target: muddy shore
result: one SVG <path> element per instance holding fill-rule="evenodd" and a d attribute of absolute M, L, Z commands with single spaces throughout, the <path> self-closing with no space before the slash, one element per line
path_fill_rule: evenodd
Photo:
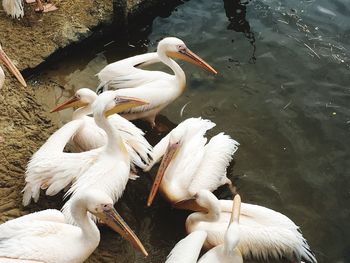
<path fill-rule="evenodd" d="M 34 72 L 38 72 L 45 63 L 49 63 L 52 58 L 57 60 L 71 44 L 75 45 L 83 42 L 88 39 L 103 27 L 112 25 L 113 19 L 113 0 L 96 0 L 92 1 L 80 0 L 73 1 L 65 0 L 55 0 L 54 2 L 59 9 L 54 13 L 38 14 L 34 12 L 34 6 L 25 4 L 25 17 L 19 20 L 14 20 L 7 16 L 0 6 L 0 39 L 3 49 L 27 78 L 28 87 L 24 89 L 5 69 L 6 79 L 5 84 L 0 93 L 0 213 L 0 223 L 27 213 L 48 208 L 60 208 L 62 204 L 62 195 L 52 198 L 41 197 L 39 204 L 33 204 L 25 208 L 21 204 L 22 195 L 21 191 L 24 185 L 24 174 L 27 163 L 31 156 L 58 127 L 59 120 L 54 116 L 48 113 L 48 106 L 42 104 L 40 98 L 46 89 L 65 89 L 54 82 L 42 81 L 40 77 L 28 78 Z M 142 261 L 142 256 L 136 254 L 130 246 L 126 246 L 121 238 L 108 238 L 113 244 L 102 243 L 94 254 L 89 258 L 88 262 L 130 262 L 139 257 Z M 134 19 L 146 9 L 152 8 L 152 4 L 160 6 L 158 1 L 147 1 L 146 5 L 141 1 L 128 1 L 126 7 L 127 15 Z M 115 234 L 109 231 L 102 230 L 107 237 Z M 114 255 L 120 255 L 117 259 Z"/>

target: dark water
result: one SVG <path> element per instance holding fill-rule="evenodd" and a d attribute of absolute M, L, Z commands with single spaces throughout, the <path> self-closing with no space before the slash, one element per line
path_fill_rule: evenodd
<path fill-rule="evenodd" d="M 82 53 L 70 56 L 43 75 L 65 87 L 66 91 L 54 90 L 57 101 L 70 95 L 79 87 L 95 87 L 97 83 L 95 74 L 108 63 L 136 54 L 155 50 L 158 40 L 166 36 L 176 36 L 184 40 L 187 45 L 220 72 L 217 76 L 212 76 L 189 64 L 181 64 L 187 75 L 187 89 L 185 94 L 163 111 L 161 121 L 167 119 L 175 124 L 186 118 L 200 116 L 218 123 L 211 135 L 224 130 L 241 144 L 228 175 L 237 185 L 243 201 L 263 205 L 284 213 L 299 225 L 320 262 L 350 262 L 350 179 L 349 174 L 350 112 L 349 108 L 350 96 L 349 56 L 350 40 L 350 3 L 346 0 L 275 1 L 271 0 L 251 1 L 240 4 L 233 0 L 191 0 L 176 8 L 169 17 L 155 19 L 152 25 L 130 34 L 129 40 L 119 39 L 117 34 L 108 37 Z M 175 243 L 184 236 L 184 220 L 187 214 L 171 209 L 159 196 L 153 207 L 146 209 L 144 204 L 151 184 L 151 176 L 145 175 L 140 180 L 130 183 L 118 207 L 146 245 L 150 255 L 146 262 L 162 262 Z M 99 252 L 103 256 L 104 250 L 112 251 L 111 255 L 105 257 L 105 261 L 144 262 L 141 255 L 136 254 L 111 232 L 104 231 Z M 219 190 L 218 195 L 223 198 L 230 197 L 226 188 Z M 63 118 L 66 122 L 71 117 L 69 111 Z M 45 100 L 49 108 L 56 102 Z M 187 104 L 181 117 L 181 108 Z"/>

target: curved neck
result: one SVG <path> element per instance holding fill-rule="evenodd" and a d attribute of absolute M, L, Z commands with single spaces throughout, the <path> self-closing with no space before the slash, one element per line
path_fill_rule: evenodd
<path fill-rule="evenodd" d="M 103 113 L 94 113 L 94 119 L 97 125 L 105 131 L 107 135 L 107 139 L 106 150 L 110 152 L 117 153 L 126 153 L 127 151 L 124 143 L 121 137 L 116 130 L 112 126 L 104 115 Z"/>
<path fill-rule="evenodd" d="M 72 120 L 76 120 L 88 115 L 92 113 L 92 108 L 90 104 L 89 105 L 79 108 L 74 111 L 72 116 Z"/>
<path fill-rule="evenodd" d="M 86 206 L 82 200 L 78 199 L 77 201 L 77 199 L 71 203 L 71 213 L 75 223 L 77 224 L 77 226 L 81 228 L 82 232 L 82 242 L 86 243 L 87 242 L 96 243 L 96 239 L 97 240 L 99 241 L 100 237 L 100 233 L 96 225 L 88 215 L 88 210 L 87 212 Z"/>
<path fill-rule="evenodd" d="M 186 86 L 186 77 L 184 72 L 180 66 L 173 60 L 167 56 L 167 55 L 164 51 L 160 50 L 162 51 L 157 51 L 159 57 L 161 61 L 169 67 L 171 68 L 175 75 L 175 77 L 178 83 L 178 85 L 180 88 L 181 92 L 183 92 Z"/>
<path fill-rule="evenodd" d="M 198 223 L 201 221 L 211 222 L 215 222 L 219 220 L 221 211 L 220 205 L 218 201 L 213 200 L 209 200 L 204 207 L 205 208 L 206 208 L 208 212 L 207 213 L 201 212 L 197 212 L 193 213 L 189 216 L 187 220 L 191 221 L 194 225 L 194 223 Z"/>

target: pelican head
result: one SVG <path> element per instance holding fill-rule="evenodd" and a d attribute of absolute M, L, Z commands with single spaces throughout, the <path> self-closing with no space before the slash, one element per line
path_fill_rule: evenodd
<path fill-rule="evenodd" d="M 75 107 L 79 108 L 84 107 L 90 105 L 94 102 L 97 97 L 97 94 L 93 91 L 87 88 L 82 88 L 78 90 L 77 90 L 74 96 L 70 98 L 66 101 L 61 104 L 57 105 L 55 108 L 50 111 L 51 113 L 60 111 L 64 109 Z"/>
<path fill-rule="evenodd" d="M 0 60 L 10 71 L 24 87 L 27 87 L 27 85 L 23 77 L 17 68 L 14 64 L 9 58 L 3 50 L 0 44 Z"/>
<path fill-rule="evenodd" d="M 124 96 L 120 96 L 114 91 L 106 91 L 99 95 L 98 97 L 93 104 L 93 108 L 94 116 L 97 115 L 103 115 L 107 117 L 115 113 L 123 112 L 124 111 L 132 108 L 141 106 L 146 105 L 149 103 L 145 101 L 137 98 L 128 97 Z"/>
<path fill-rule="evenodd" d="M 122 237 L 129 241 L 134 247 L 146 256 L 148 255 L 144 247 L 141 242 L 135 234 L 115 209 L 113 203 L 112 199 L 105 193 L 101 191 L 95 190 L 88 190 L 82 194 L 78 198 L 80 205 L 81 203 L 86 206 L 86 210 L 93 214 L 115 231 L 119 233 Z M 72 209 L 76 209 L 76 206 L 72 205 Z"/>
<path fill-rule="evenodd" d="M 180 127 L 176 128 L 170 132 L 169 137 L 169 143 L 166 150 L 164 154 L 160 165 L 147 201 L 147 206 L 150 207 L 155 197 L 160 185 L 166 171 L 171 162 L 176 158 L 176 154 L 179 150 L 183 142 L 183 139 L 188 129 Z"/>
<path fill-rule="evenodd" d="M 169 57 L 181 59 L 185 61 L 189 62 L 217 75 L 217 71 L 197 55 L 194 53 L 188 48 L 187 47 L 183 41 L 177 38 L 173 37 L 167 37 L 160 41 L 157 48 L 157 51 L 159 55 L 165 54 Z"/>

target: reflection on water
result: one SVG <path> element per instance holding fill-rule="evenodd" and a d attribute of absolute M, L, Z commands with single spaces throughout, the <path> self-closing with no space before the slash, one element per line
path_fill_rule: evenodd
<path fill-rule="evenodd" d="M 249 2 L 250 1 L 244 2 L 239 1 L 241 0 L 224 0 L 224 6 L 226 14 L 227 17 L 230 23 L 227 27 L 227 29 L 233 30 L 237 32 L 241 32 L 244 33 L 249 42 L 252 46 L 253 51 L 251 57 L 250 61 L 254 63 L 256 59 L 255 55 L 256 49 L 254 32 L 251 31 L 249 23 L 246 19 L 246 6 Z"/>
<path fill-rule="evenodd" d="M 129 38 L 121 40 L 117 36 L 111 35 L 89 47 L 63 60 L 41 76 L 66 88 L 51 91 L 58 101 L 70 95 L 80 87 L 97 87 L 97 81 L 94 75 L 107 64 L 119 59 L 156 49 L 157 41 L 165 36 L 173 35 L 183 39 L 187 45 L 220 72 L 217 76 L 212 76 L 190 64 L 180 63 L 187 75 L 187 89 L 182 96 L 162 112 L 160 122 L 170 126 L 188 117 L 202 116 L 216 122 L 217 126 L 210 134 L 224 131 L 240 142 L 241 146 L 235 156 L 235 164 L 228 171 L 230 178 L 234 180 L 244 201 L 263 205 L 277 210 L 287 215 L 301 227 L 305 236 L 316 253 L 319 262 L 350 262 L 350 206 L 349 148 L 350 116 L 349 104 L 350 98 L 349 52 L 350 46 L 350 8 L 347 0 L 288 0 L 254 0 L 247 2 L 212 0 L 191 0 L 178 7 L 170 16 L 155 19 L 151 27 L 147 25 L 139 31 L 130 33 Z M 147 173 L 135 182 L 131 182 L 117 207 L 136 230 L 150 252 L 149 258 L 145 260 L 112 234 L 104 233 L 98 255 L 105 258 L 124 259 L 128 262 L 162 262 L 172 247 L 184 234 L 184 220 L 187 214 L 172 209 L 159 196 L 151 209 L 145 208 L 146 199 L 152 180 Z M 229 192 L 225 187 L 216 194 L 223 198 L 230 198 Z M 45 102 L 50 109 L 55 102 L 45 92 Z M 149 131 L 147 135 L 154 143 L 160 136 Z M 70 112 L 63 116 L 64 121 L 70 120 Z M 251 64 L 251 58 L 256 58 L 256 62 Z"/>

